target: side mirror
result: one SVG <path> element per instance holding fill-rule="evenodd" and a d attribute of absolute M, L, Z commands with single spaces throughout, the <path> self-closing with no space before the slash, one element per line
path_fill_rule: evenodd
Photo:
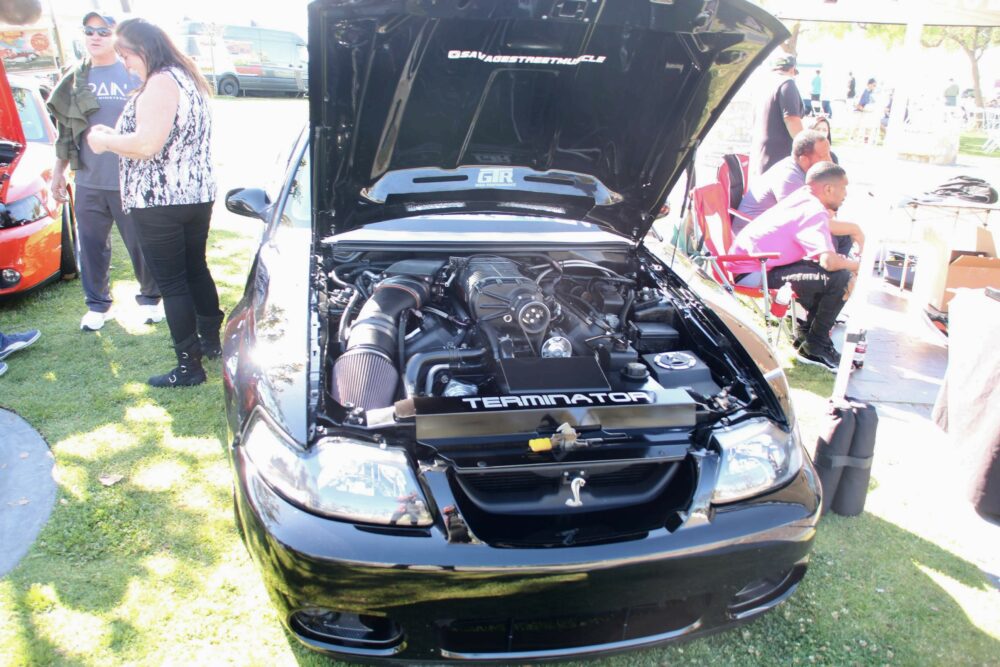
<path fill-rule="evenodd" d="M 257 188 L 236 188 L 227 192 L 225 199 L 226 208 L 231 212 L 242 216 L 253 217 L 266 221 L 271 203 L 270 199 L 264 190 Z"/>

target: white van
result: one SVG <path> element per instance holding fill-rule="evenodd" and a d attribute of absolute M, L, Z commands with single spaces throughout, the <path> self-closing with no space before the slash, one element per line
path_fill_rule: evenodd
<path fill-rule="evenodd" d="M 305 41 L 293 32 L 263 28 L 193 22 L 182 23 L 179 45 L 197 64 L 219 94 L 235 96 L 245 92 L 273 92 L 304 95 L 308 88 L 308 59 Z"/>

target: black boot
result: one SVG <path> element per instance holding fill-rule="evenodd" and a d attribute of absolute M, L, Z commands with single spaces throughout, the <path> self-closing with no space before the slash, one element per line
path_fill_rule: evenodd
<path fill-rule="evenodd" d="M 201 346 L 202 353 L 205 358 L 211 359 L 215 359 L 221 356 L 222 351 L 220 337 L 220 331 L 224 318 L 224 314 L 220 313 L 220 315 L 208 317 L 196 316 L 198 336 Z"/>
<path fill-rule="evenodd" d="M 168 373 L 152 377 L 148 380 L 148 384 L 154 387 L 167 387 L 190 386 L 201 384 L 206 380 L 205 372 L 201 364 L 202 353 L 197 336 L 193 335 L 181 344 L 175 345 L 175 349 L 178 365 Z"/>

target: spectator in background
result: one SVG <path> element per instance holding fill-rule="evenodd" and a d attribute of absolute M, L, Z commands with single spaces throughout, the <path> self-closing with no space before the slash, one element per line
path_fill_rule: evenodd
<path fill-rule="evenodd" d="M 804 185 L 807 171 L 815 163 L 831 160 L 829 143 L 824 134 L 811 130 L 804 130 L 793 139 L 791 154 L 779 161 L 758 177 L 750 180 L 749 187 L 738 207 L 738 212 L 743 217 L 735 217 L 732 222 L 733 232 L 738 233 L 752 220 Z"/>
<path fill-rule="evenodd" d="M 732 227 L 734 234 L 738 233 L 752 221 L 805 185 L 807 172 L 814 164 L 833 160 L 828 135 L 811 128 L 798 134 L 793 143 L 792 154 L 779 162 L 752 182 L 739 206 L 738 215 L 733 216 Z M 839 255 L 849 256 L 854 243 L 863 248 L 865 238 L 859 224 L 830 219 L 829 225 L 835 249 Z"/>
<path fill-rule="evenodd" d="M 852 72 L 848 72 L 848 81 L 846 93 L 846 98 L 849 107 L 853 108 L 856 95 L 856 81 Z"/>
<path fill-rule="evenodd" d="M 163 294 L 167 321 L 175 348 L 177 366 L 165 374 L 154 376 L 147 381 L 153 387 L 172 387 L 202 384 L 207 378 L 201 362 L 203 356 L 216 357 L 221 354 L 219 332 L 224 316 L 220 309 L 217 289 L 206 261 L 206 246 L 216 189 L 211 153 L 212 116 L 208 101 L 212 90 L 196 65 L 176 47 L 162 29 L 140 18 L 125 20 L 117 27 L 115 47 L 128 68 L 142 79 L 142 85 L 126 106 L 116 128 L 94 126 L 87 140 L 96 153 L 111 151 L 122 155 L 120 181 L 123 206 L 133 211 L 142 248 Z"/>
<path fill-rule="evenodd" d="M 797 72 L 795 57 L 789 54 L 781 54 L 773 62 L 774 77 L 768 83 L 764 94 L 760 99 L 755 119 L 750 159 L 751 161 L 750 172 L 751 176 L 764 173 L 774 164 L 791 154 L 792 140 L 803 128 L 802 119 L 804 112 L 802 97 L 796 85 L 794 78 Z"/>
<path fill-rule="evenodd" d="M 40 332 L 34 328 L 28 331 L 6 335 L 0 332 L 0 377 L 7 372 L 8 366 L 3 360 L 14 352 L 25 348 L 37 341 L 40 336 Z"/>
<path fill-rule="evenodd" d="M 821 70 L 817 69 L 814 76 L 811 81 L 811 100 L 815 102 L 821 102 L 822 84 Z"/>
<path fill-rule="evenodd" d="M 856 111 L 865 111 L 867 107 L 875 102 L 874 93 L 877 83 L 874 78 L 870 78 L 867 83 L 866 87 L 861 96 L 855 108 Z"/>
<path fill-rule="evenodd" d="M 957 106 L 957 102 L 960 91 L 958 84 L 953 79 L 949 79 L 948 84 L 943 93 L 946 106 L 953 107 Z"/>
<path fill-rule="evenodd" d="M 825 136 L 831 148 L 830 153 L 830 160 L 839 165 L 839 160 L 835 153 L 832 150 L 832 134 L 830 121 L 827 116 L 818 116 L 812 120 L 809 129 L 819 132 Z"/>
<path fill-rule="evenodd" d="M 75 171 L 75 190 L 73 202 L 79 233 L 81 280 L 88 312 L 82 318 L 80 328 L 86 331 L 100 330 L 111 316 L 112 298 L 109 281 L 112 225 L 116 224 L 129 254 L 135 275 L 141 285 L 136 300 L 146 323 L 152 324 L 163 320 L 159 290 L 140 248 L 132 217 L 123 211 L 118 182 L 119 159 L 115 154 L 98 155 L 87 145 L 86 138 L 94 125 L 115 125 L 128 97 L 139 85 L 139 79 L 128 72 L 115 53 L 113 43 L 114 18 L 89 11 L 83 18 L 83 31 L 88 56 L 62 78 L 50 95 L 47 106 L 55 121 L 58 132 L 51 190 L 56 202 L 69 202 L 66 176 L 67 166 Z"/>
<path fill-rule="evenodd" d="M 851 291 L 859 266 L 858 262 L 839 255 L 834 249 L 829 222 L 845 200 L 848 181 L 844 170 L 831 162 L 819 162 L 811 167 L 806 176 L 807 184 L 754 220 L 734 240 L 729 254 L 779 253 L 779 258 L 767 260 L 768 286 L 776 287 L 790 281 L 800 303 L 808 310 L 808 317 L 797 333 L 799 359 L 806 363 L 817 365 L 836 373 L 840 358 L 830 337 L 830 332 Z M 759 275 L 759 261 L 751 260 L 744 262 L 730 262 L 729 267 L 737 281 L 742 284 L 756 271 Z"/>

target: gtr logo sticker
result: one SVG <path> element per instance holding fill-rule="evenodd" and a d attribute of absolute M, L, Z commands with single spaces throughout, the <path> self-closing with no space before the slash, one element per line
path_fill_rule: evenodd
<path fill-rule="evenodd" d="M 476 187 L 515 187 L 513 168 L 485 168 L 479 170 L 476 183 Z"/>

